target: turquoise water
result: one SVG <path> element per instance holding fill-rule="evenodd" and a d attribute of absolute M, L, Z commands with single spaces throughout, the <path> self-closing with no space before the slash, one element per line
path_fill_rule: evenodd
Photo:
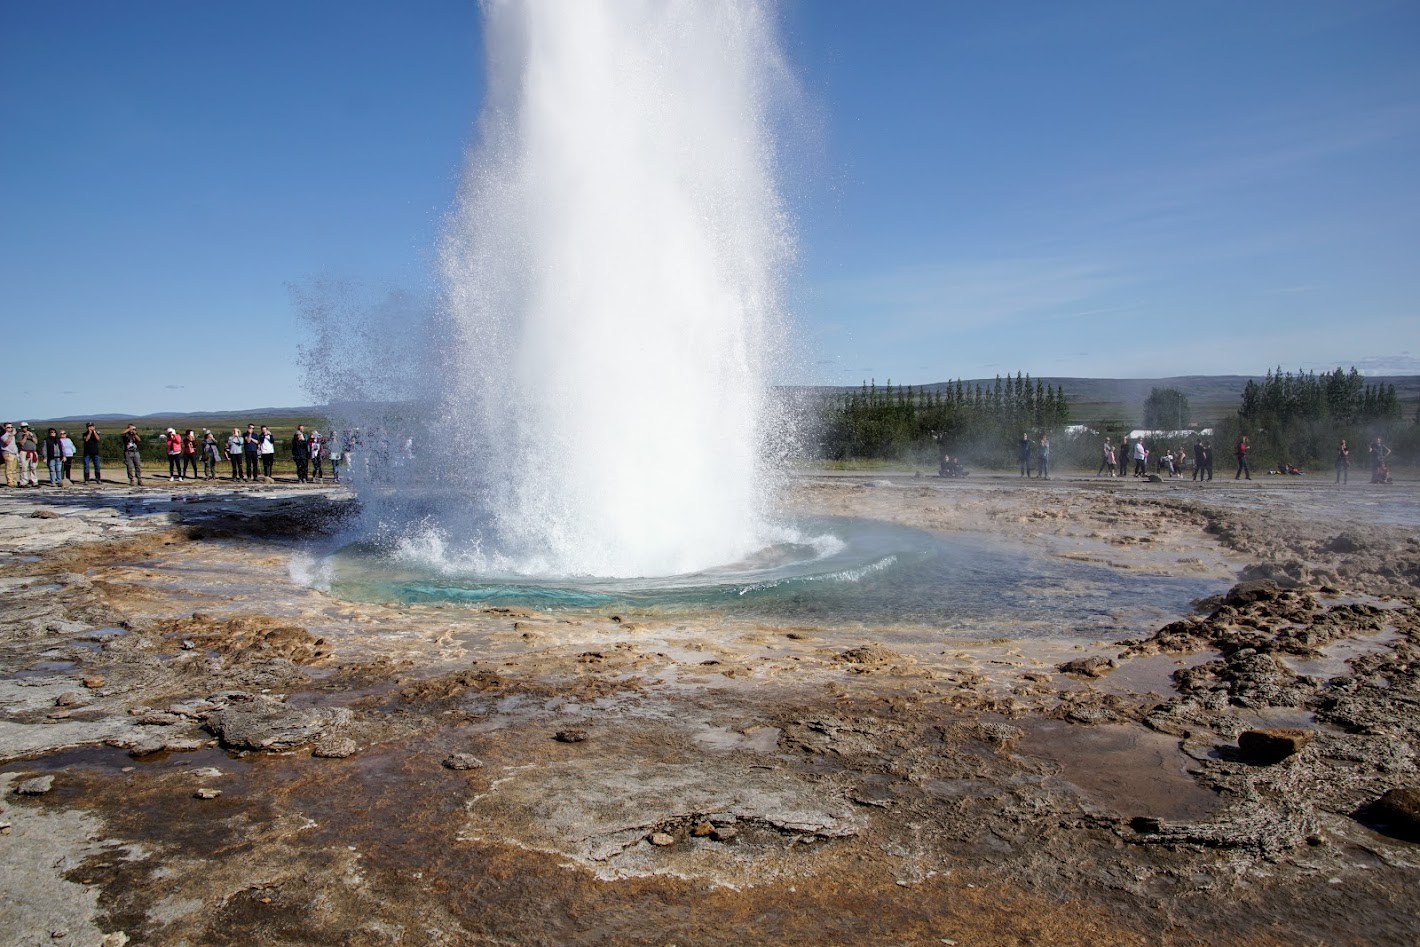
<path fill-rule="evenodd" d="M 626 579 L 537 577 L 467 573 L 445 563 L 420 561 L 368 544 L 350 545 L 327 558 L 324 571 L 332 594 L 354 600 L 412 603 L 462 603 L 478 606 L 522 606 L 544 611 L 740 617 L 772 623 L 929 625 L 978 629 L 996 625 L 1024 635 L 1121 635 L 1139 630 L 1128 626 L 1141 611 L 1169 615 L 1187 612 L 1195 599 L 1221 591 L 1218 581 L 1128 572 L 1055 558 L 980 537 L 932 533 L 873 520 L 825 517 L 801 520 L 787 531 L 790 538 L 741 562 L 689 575 Z"/>

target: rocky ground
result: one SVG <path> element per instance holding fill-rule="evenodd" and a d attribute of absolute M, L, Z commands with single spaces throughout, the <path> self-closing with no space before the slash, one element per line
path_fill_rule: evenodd
<path fill-rule="evenodd" d="M 1219 595 L 1142 628 L 1122 610 L 1120 634 L 1100 640 L 1014 635 L 1008 623 L 969 640 L 921 629 L 346 602 L 300 583 L 310 543 L 339 528 L 354 501 L 338 490 L 210 487 L 6 491 L 0 499 L 0 941 L 18 944 L 886 943 L 891 944 L 1409 944 L 1420 940 L 1420 715 L 1420 485 L 1214 484 L 803 476 L 785 491 L 789 507 L 969 534 L 1130 575 L 1158 571 L 1214 581 Z"/>

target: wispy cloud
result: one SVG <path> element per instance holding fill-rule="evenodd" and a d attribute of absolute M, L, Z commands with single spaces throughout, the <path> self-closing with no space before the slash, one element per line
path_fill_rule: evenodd
<path fill-rule="evenodd" d="M 819 305 L 835 314 L 871 319 L 877 332 L 899 336 L 919 336 L 923 331 L 950 324 L 955 331 L 1012 322 L 1035 315 L 1049 314 L 1057 318 L 1114 310 L 1121 307 L 1079 307 L 1121 284 L 1122 277 L 1104 264 L 1045 258 L 966 261 L 899 267 L 821 284 L 818 288 Z"/>

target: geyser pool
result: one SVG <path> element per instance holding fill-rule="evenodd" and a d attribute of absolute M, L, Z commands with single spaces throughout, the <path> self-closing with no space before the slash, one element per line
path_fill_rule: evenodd
<path fill-rule="evenodd" d="M 414 603 L 460 603 L 477 606 L 519 606 L 578 614 L 618 614 L 658 619 L 736 617 L 777 625 L 929 626 L 959 636 L 1065 637 L 1074 636 L 1117 638 L 1142 630 L 1138 617 L 1159 618 L 1186 612 L 1195 599 L 1221 591 L 1215 580 L 1132 572 L 1056 558 L 982 537 L 933 533 L 876 520 L 815 516 L 782 528 L 780 540 L 735 563 L 675 576 L 630 578 L 536 576 L 479 569 L 441 555 L 420 555 L 416 545 L 354 543 L 324 558 L 316 571 L 334 596 L 357 600 Z"/>
<path fill-rule="evenodd" d="M 366 535 L 411 528 L 408 507 L 369 482 L 409 481 L 411 470 L 431 471 L 441 490 L 437 518 L 462 549 L 474 548 L 561 575 L 678 575 L 741 560 L 772 542 L 767 486 L 786 439 L 768 394 L 771 369 L 783 350 L 780 282 L 793 243 L 778 185 L 774 123 L 791 88 L 768 0 L 492 0 L 483 4 L 488 77 L 477 139 L 440 251 L 442 302 L 423 328 L 396 306 L 387 318 L 347 328 L 346 337 L 405 353 L 411 336 L 423 338 L 410 358 L 387 353 L 340 361 L 339 329 L 330 331 L 333 377 L 353 379 L 365 401 L 344 411 L 339 427 L 362 432 L 350 466 L 361 495 Z M 383 393 L 350 365 L 391 374 L 398 396 Z M 405 461 L 403 469 L 362 471 Z M 410 395 L 410 374 L 425 388 Z M 356 399 L 334 390 L 332 403 Z"/>

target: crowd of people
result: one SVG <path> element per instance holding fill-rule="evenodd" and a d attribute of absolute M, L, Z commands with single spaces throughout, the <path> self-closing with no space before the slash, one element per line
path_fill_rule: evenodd
<path fill-rule="evenodd" d="M 170 426 L 161 437 L 168 463 L 168 482 L 217 480 L 224 460 L 230 464 L 230 481 L 237 482 L 271 481 L 276 453 L 276 440 L 267 425 L 248 424 L 245 432 L 237 426 L 224 438 L 205 428 L 199 436 L 193 428 L 181 433 Z M 40 462 L 47 466 L 47 486 L 60 486 L 73 482 L 72 459 L 81 456 L 83 484 L 104 484 L 100 433 L 93 422 L 88 422 L 77 446 L 64 428 L 50 427 L 42 438 L 25 422 L 6 422 L 0 435 L 0 453 L 4 460 L 6 486 L 13 488 L 40 486 Z M 324 482 L 328 463 L 331 479 L 339 483 L 342 464 L 347 464 L 358 442 L 358 434 L 340 436 L 335 432 L 325 435 L 299 424 L 289 444 L 298 483 Z M 128 485 L 143 485 L 142 436 L 132 423 L 118 437 Z"/>

